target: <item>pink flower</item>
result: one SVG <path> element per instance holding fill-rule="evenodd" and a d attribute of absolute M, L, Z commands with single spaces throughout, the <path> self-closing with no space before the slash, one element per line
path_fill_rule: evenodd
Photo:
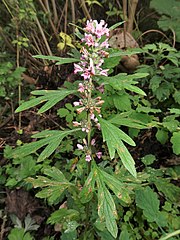
<path fill-rule="evenodd" d="M 104 84 L 101 84 L 100 86 L 96 88 L 98 90 L 102 93 L 104 93 Z"/>
<path fill-rule="evenodd" d="M 88 162 L 90 162 L 92 159 L 90 155 L 89 154 L 85 156 L 87 157 L 84 159 Z"/>
<path fill-rule="evenodd" d="M 74 63 L 74 69 L 75 67 L 74 71 L 74 75 L 75 74 L 79 72 L 83 72 L 83 68 L 79 65 Z"/>
<path fill-rule="evenodd" d="M 81 123 L 76 122 L 78 121 L 73 121 L 73 126 L 78 127 L 76 126 L 81 126 Z"/>
<path fill-rule="evenodd" d="M 102 38 L 100 37 L 104 35 L 109 36 L 109 29 L 107 27 L 107 23 L 106 25 L 104 20 L 99 21 L 101 22 L 99 23 L 98 24 L 97 20 L 90 20 L 90 21 L 88 20 L 85 28 L 84 29 L 86 32 L 94 34 L 98 37 L 96 38 Z"/>
<path fill-rule="evenodd" d="M 95 75 L 95 71 L 94 64 L 92 58 L 90 58 L 90 69 L 91 75 Z"/>
<path fill-rule="evenodd" d="M 95 40 L 92 34 L 86 34 L 85 32 L 85 38 L 82 39 L 83 43 L 84 41 L 86 45 L 87 44 L 90 48 L 90 46 L 95 46 Z"/>
<path fill-rule="evenodd" d="M 82 73 L 81 76 L 85 78 L 83 79 L 86 80 L 90 78 L 91 76 L 91 75 L 88 69 L 84 69 L 83 75 Z"/>
<path fill-rule="evenodd" d="M 84 147 L 80 144 L 77 144 L 77 148 L 80 150 L 83 150 Z"/>
<path fill-rule="evenodd" d="M 100 71 L 99 75 L 108 76 L 108 73 L 107 73 L 109 69 L 104 69 Z"/>
<path fill-rule="evenodd" d="M 86 27 L 85 26 L 84 30 L 90 33 L 94 33 L 95 31 L 95 21 L 89 20 L 87 20 Z"/>
<path fill-rule="evenodd" d="M 99 24 L 96 22 L 96 26 L 95 33 L 99 39 L 100 38 L 102 38 L 100 37 L 104 35 L 109 36 L 109 29 L 107 27 L 107 23 L 106 25 L 104 20 L 101 20 Z"/>
<path fill-rule="evenodd" d="M 80 102 L 73 102 L 73 105 L 76 106 L 80 106 L 81 105 Z"/>
<path fill-rule="evenodd" d="M 102 130 L 101 129 L 100 123 L 97 123 L 96 126 L 98 129 L 98 130 Z"/>
<path fill-rule="evenodd" d="M 95 115 L 92 113 L 90 117 L 92 121 L 93 120 L 95 119 Z"/>
<path fill-rule="evenodd" d="M 79 92 L 83 93 L 85 90 L 85 88 L 83 84 L 81 83 L 79 83 L 78 90 Z"/>
<path fill-rule="evenodd" d="M 91 141 L 91 145 L 94 146 L 95 144 L 95 139 L 92 139 Z"/>
<path fill-rule="evenodd" d="M 102 152 L 97 152 L 96 155 L 98 158 L 99 160 L 102 156 Z"/>
<path fill-rule="evenodd" d="M 108 39 L 105 40 L 105 41 L 101 43 L 101 48 L 108 48 L 109 46 Z"/>
<path fill-rule="evenodd" d="M 90 130 L 86 127 L 82 127 L 82 131 L 88 133 L 89 131 Z"/>

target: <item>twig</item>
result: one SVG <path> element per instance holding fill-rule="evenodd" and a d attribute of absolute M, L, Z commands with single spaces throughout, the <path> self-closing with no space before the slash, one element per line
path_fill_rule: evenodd
<path fill-rule="evenodd" d="M 44 0 L 47 11 L 50 13 L 50 9 L 48 0 Z"/>
<path fill-rule="evenodd" d="M 39 0 L 39 2 L 44 12 L 47 14 L 49 22 L 53 30 L 54 34 L 58 41 L 59 41 L 58 31 L 57 30 L 51 18 L 50 14 L 50 10 L 48 10 L 49 8 L 48 6 L 48 9 L 46 8 L 42 2 L 42 0 Z"/>
<path fill-rule="evenodd" d="M 136 10 L 137 4 L 138 4 L 138 0 L 129 0 L 128 13 L 128 21 L 127 28 L 127 32 L 131 33 L 133 29 L 134 18 Z"/>
<path fill-rule="evenodd" d="M 171 30 L 173 34 L 173 45 L 172 43 L 173 48 L 175 48 L 176 40 L 176 34 L 174 30 L 172 28 Z"/>
<path fill-rule="evenodd" d="M 67 20 L 68 6 L 68 0 L 66 0 L 65 5 L 65 10 L 64 23 L 64 33 L 68 32 L 67 31 Z"/>
<path fill-rule="evenodd" d="M 170 41 L 168 37 L 162 32 L 159 30 L 153 29 L 149 29 L 151 30 L 148 30 L 141 34 L 137 39 L 137 41 L 143 36 L 151 32 L 155 32 L 159 33 L 165 37 L 168 41 L 169 42 Z"/>
<path fill-rule="evenodd" d="M 55 0 L 51 0 L 53 11 L 54 19 L 54 23 L 57 24 L 58 20 L 57 8 L 56 5 Z"/>
<path fill-rule="evenodd" d="M 35 18 L 38 27 L 39 29 L 45 44 L 49 55 L 52 56 L 53 55 L 50 48 L 44 33 L 40 23 L 37 17 L 36 16 L 36 20 Z"/>
<path fill-rule="evenodd" d="M 84 14 L 86 18 L 90 20 L 91 18 L 91 16 L 87 8 L 84 0 L 79 0 L 79 3 L 82 8 Z"/>
<path fill-rule="evenodd" d="M 123 29 L 124 37 L 124 48 L 126 48 L 126 37 L 127 23 L 127 0 L 123 0 L 123 16 L 124 20 L 123 18 L 124 22 L 125 20 Z"/>
<path fill-rule="evenodd" d="M 1 226 L 0 239 L 1 240 L 3 240 L 3 236 L 5 231 L 5 224 L 7 220 L 6 214 L 4 217 L 3 215 L 3 222 Z"/>
<path fill-rule="evenodd" d="M 74 0 L 70 0 L 71 4 L 72 20 L 72 23 L 75 24 L 75 11 Z M 73 24 L 72 29 L 73 27 L 73 33 L 75 33 L 75 27 Z"/>

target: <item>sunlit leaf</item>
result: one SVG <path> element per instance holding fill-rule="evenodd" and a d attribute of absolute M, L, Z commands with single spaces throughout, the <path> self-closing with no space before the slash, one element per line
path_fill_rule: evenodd
<path fill-rule="evenodd" d="M 97 179 L 98 185 L 98 214 L 101 220 L 106 222 L 106 226 L 108 230 L 112 235 L 115 239 L 117 236 L 118 230 L 116 221 L 117 217 L 117 213 L 114 201 L 111 194 L 110 193 L 101 179 L 99 179 L 101 178 Z"/>
<path fill-rule="evenodd" d="M 135 177 L 136 177 L 135 163 L 132 157 L 129 152 L 125 146 L 122 141 L 124 141 L 133 146 L 135 146 L 135 144 L 133 140 L 130 137 L 117 127 L 105 120 L 101 118 L 98 118 L 101 126 L 102 136 L 103 134 L 103 140 L 106 141 L 111 159 L 112 159 L 116 156 L 115 155 L 116 150 L 117 152 L 123 163 L 123 164 L 128 171 Z"/>
<path fill-rule="evenodd" d="M 70 63 L 79 62 L 80 60 L 81 59 L 71 58 L 65 58 L 54 56 L 37 55 L 32 56 L 35 58 L 37 58 L 44 59 L 52 61 L 57 61 L 56 65 L 58 65 Z"/>
<path fill-rule="evenodd" d="M 90 201 L 92 199 L 95 185 L 97 171 L 94 169 L 92 169 L 87 179 L 86 180 L 84 185 L 80 194 L 80 198 L 82 203 L 86 203 Z"/>
<path fill-rule="evenodd" d="M 64 137 L 73 133 L 77 131 L 79 131 L 78 127 L 77 129 L 61 131 L 48 131 L 46 130 L 38 134 L 33 135 L 32 137 L 37 138 L 43 138 L 35 142 L 27 143 L 22 146 L 21 146 L 14 150 L 12 154 L 14 158 L 22 158 L 32 153 L 35 153 L 36 151 L 44 146 L 46 146 L 39 156 L 38 161 L 37 159 L 38 162 L 42 161 L 50 156 L 57 148 L 60 144 Z"/>
<path fill-rule="evenodd" d="M 164 218 L 163 220 L 163 216 L 159 210 L 160 202 L 158 198 L 156 193 L 149 187 L 147 187 L 145 188 L 136 190 L 136 202 L 137 206 L 143 210 L 143 213 L 146 218 L 148 222 L 155 222 L 161 226 L 165 226 L 166 224 L 166 222 Z"/>
<path fill-rule="evenodd" d="M 30 92 L 34 95 L 37 95 L 41 97 L 34 98 L 28 101 L 23 103 L 17 108 L 15 112 L 17 113 L 28 109 L 43 103 L 46 102 L 39 110 L 38 113 L 43 113 L 48 110 L 56 104 L 67 96 L 71 94 L 73 94 L 77 92 L 76 90 L 70 90 L 63 89 L 59 90 L 50 90 L 34 91 Z M 43 96 L 40 96 L 41 95 Z"/>
<path fill-rule="evenodd" d="M 47 223 L 54 224 L 60 223 L 64 223 L 64 221 L 69 221 L 78 220 L 79 218 L 79 212 L 77 210 L 71 209 L 70 209 L 63 208 L 59 209 L 51 214 L 52 215 L 48 218 Z"/>
<path fill-rule="evenodd" d="M 178 155 L 180 154 L 180 132 L 174 132 L 172 137 L 171 138 L 171 142 L 173 145 L 173 152 Z"/>
<path fill-rule="evenodd" d="M 103 180 L 106 184 L 114 193 L 118 198 L 127 203 L 130 203 L 131 201 L 131 199 L 129 195 L 131 192 L 127 187 L 125 183 L 119 181 L 116 177 L 111 175 L 100 169 L 98 169 L 99 173 L 100 174 L 101 174 Z"/>
<path fill-rule="evenodd" d="M 54 167 L 50 168 L 52 169 L 46 169 L 44 172 L 47 177 L 43 176 L 38 176 L 36 179 L 32 178 L 28 178 L 26 181 L 32 184 L 34 188 L 42 188 L 42 190 L 36 194 L 36 197 L 49 199 L 48 200 L 50 204 L 56 203 L 56 202 L 64 191 L 66 189 L 71 186 L 73 186 L 73 184 L 68 181 L 65 177 L 63 173 L 58 169 Z"/>

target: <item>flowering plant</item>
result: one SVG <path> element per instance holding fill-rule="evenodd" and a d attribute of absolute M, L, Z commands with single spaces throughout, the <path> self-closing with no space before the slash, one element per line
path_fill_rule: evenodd
<path fill-rule="evenodd" d="M 31 92 L 38 98 L 34 98 L 22 104 L 15 112 L 19 112 L 35 106 L 41 103 L 45 104 L 39 109 L 38 113 L 42 113 L 48 110 L 67 96 L 74 94 L 80 99 L 73 102 L 78 115 L 84 113 L 84 118 L 80 120 L 74 119 L 72 129 L 56 130 L 46 130 L 31 136 L 39 140 L 28 144 L 25 144 L 13 152 L 13 157 L 24 157 L 44 147 L 37 160 L 39 162 L 44 161 L 46 159 L 63 144 L 62 140 L 70 135 L 75 135 L 74 139 L 78 153 L 78 158 L 73 159 L 70 169 L 71 177 L 63 168 L 60 170 L 55 167 L 44 169 L 44 176 L 39 176 L 36 178 L 28 178 L 28 182 L 32 183 L 34 187 L 39 187 L 44 188 L 36 195 L 41 198 L 47 198 L 50 204 L 56 204 L 64 199 L 69 199 L 62 204 L 68 205 L 61 208 L 53 213 L 47 221 L 52 224 L 57 222 L 62 224 L 64 229 L 77 232 L 78 227 L 83 229 L 83 239 L 87 239 L 92 231 L 92 226 L 94 226 L 93 234 L 101 236 L 104 231 L 116 238 L 118 234 L 117 218 L 119 219 L 116 208 L 115 201 L 119 204 L 122 202 L 128 204 L 131 200 L 130 195 L 134 187 L 125 183 L 121 180 L 122 174 L 126 169 L 132 175 L 128 175 L 129 179 L 135 179 L 137 175 L 135 167 L 135 163 L 124 143 L 135 146 L 134 141 L 116 125 L 121 125 L 118 115 L 107 120 L 102 117 L 102 107 L 105 101 L 105 97 L 103 98 L 107 86 L 113 87 L 114 91 L 129 90 L 139 94 L 145 95 L 145 93 L 135 85 L 137 83 L 132 79 L 145 76 L 142 74 L 135 74 L 130 76 L 118 74 L 114 76 L 108 77 L 109 68 L 104 68 L 103 63 L 109 58 L 114 57 L 109 51 L 108 37 L 110 31 L 104 21 L 89 20 L 84 30 L 84 36 L 81 41 L 82 41 L 81 55 L 80 59 L 74 58 L 65 58 L 41 56 L 36 57 L 52 60 L 56 60 L 57 64 L 74 63 L 74 74 L 80 74 L 82 79 L 78 84 L 78 89 L 67 89 L 63 88 L 56 90 L 39 90 Z M 109 172 L 105 166 L 115 166 L 115 172 L 113 169 Z M 108 145 L 98 144 L 102 139 Z M 144 126 L 136 123 L 135 127 L 143 128 Z M 122 56 L 120 50 L 115 56 Z M 96 208 L 96 215 L 94 212 L 94 207 Z M 102 138 L 99 136 L 102 131 Z M 128 122 L 123 125 L 128 126 Z M 131 126 L 135 123 L 131 121 Z M 97 84 L 99 78 L 101 81 Z"/>

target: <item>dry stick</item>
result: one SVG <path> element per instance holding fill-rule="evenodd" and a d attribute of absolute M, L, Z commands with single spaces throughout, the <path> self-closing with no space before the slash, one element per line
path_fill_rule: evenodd
<path fill-rule="evenodd" d="M 72 23 L 75 24 L 75 11 L 74 0 L 70 0 L 71 4 L 72 20 Z M 73 35 L 75 32 L 75 27 L 73 24 L 72 28 L 73 30 Z"/>
<path fill-rule="evenodd" d="M 83 12 L 86 18 L 90 20 L 91 18 L 91 16 L 86 6 L 86 4 L 84 0 L 79 0 L 79 4 L 81 5 Z"/>
<path fill-rule="evenodd" d="M 173 45 L 172 43 L 173 48 L 175 48 L 176 40 L 176 34 L 174 30 L 172 28 L 171 30 L 173 34 Z"/>
<path fill-rule="evenodd" d="M 18 43 L 17 41 L 16 56 L 16 67 L 19 68 L 20 64 L 19 65 L 20 53 L 20 48 L 18 44 Z M 20 107 L 21 101 L 21 95 L 22 91 L 21 86 L 21 82 L 19 82 L 18 85 L 18 102 Z M 18 124 L 18 128 L 20 131 L 21 127 L 21 120 L 22 114 L 20 111 L 19 115 Z M 16 38 L 18 42 L 19 36 L 19 27 L 17 22 L 16 27 Z"/>
<path fill-rule="evenodd" d="M 3 218 L 3 222 L 1 226 L 0 239 L 1 240 L 5 239 L 3 237 L 3 236 L 5 232 L 5 224 L 7 220 L 7 218 L 5 215 Z"/>
<path fill-rule="evenodd" d="M 35 18 L 38 27 L 39 29 L 45 44 L 49 55 L 52 56 L 53 55 L 50 48 L 44 33 L 40 23 L 37 17 L 36 16 L 36 20 Z"/>
<path fill-rule="evenodd" d="M 48 12 L 50 13 L 50 9 L 48 0 L 44 0 L 45 5 Z"/>
<path fill-rule="evenodd" d="M 154 32 L 160 33 L 162 35 L 168 40 L 168 43 L 170 41 L 168 37 L 162 32 L 158 30 L 154 29 L 150 29 L 152 30 L 148 30 L 141 34 L 137 39 L 137 41 L 143 36 L 147 34 L 147 33 Z"/>
<path fill-rule="evenodd" d="M 131 33 L 133 29 L 134 18 L 136 10 L 137 4 L 138 4 L 138 0 L 129 0 L 128 13 L 128 21 L 127 28 L 127 32 Z"/>
<path fill-rule="evenodd" d="M 38 54 L 42 55 L 42 53 L 36 40 L 34 36 L 33 35 L 32 33 L 31 36 L 33 40 L 34 44 L 31 46 L 35 49 L 33 50 L 37 50 L 35 51 L 39 53 Z M 34 47 L 34 45 L 35 45 L 35 46 Z"/>
<path fill-rule="evenodd" d="M 39 2 L 44 12 L 48 15 L 48 19 L 52 28 L 55 35 L 58 41 L 59 41 L 58 31 L 57 30 L 53 22 L 52 21 L 52 20 L 49 13 L 51 12 L 49 11 L 48 10 L 44 5 L 41 0 L 39 0 Z"/>
<path fill-rule="evenodd" d="M 58 22 L 58 17 L 56 4 L 55 0 L 51 0 L 53 10 L 54 20 L 54 24 L 57 24 Z"/>
<path fill-rule="evenodd" d="M 65 10 L 65 4 L 62 11 L 61 10 L 61 15 L 58 21 L 57 28 L 58 30 L 60 27 L 61 21 L 63 17 Z"/>
<path fill-rule="evenodd" d="M 127 0 L 123 0 L 123 16 L 124 20 L 123 18 L 124 22 L 125 20 L 123 29 L 124 37 L 124 48 L 126 48 L 126 37 L 127 23 Z"/>
<path fill-rule="evenodd" d="M 64 22 L 64 33 L 67 33 L 67 20 L 68 6 L 68 0 L 66 0 L 65 5 L 65 9 Z"/>

